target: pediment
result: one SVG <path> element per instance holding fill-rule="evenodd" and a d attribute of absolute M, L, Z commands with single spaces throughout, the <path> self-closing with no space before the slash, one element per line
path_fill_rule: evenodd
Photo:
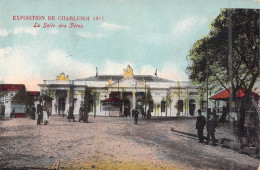
<path fill-rule="evenodd" d="M 126 77 L 118 81 L 113 82 L 109 87 L 119 87 L 117 86 L 121 87 L 134 88 L 136 87 L 139 88 L 143 88 L 145 87 L 144 83 L 137 80 L 133 78 L 129 77 Z"/>

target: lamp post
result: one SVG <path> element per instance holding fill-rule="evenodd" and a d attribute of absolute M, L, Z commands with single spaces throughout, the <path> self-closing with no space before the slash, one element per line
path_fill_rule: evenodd
<path fill-rule="evenodd" d="M 147 110 L 146 104 L 147 106 L 147 100 L 146 87 L 146 81 L 144 81 L 145 85 L 145 115 L 146 113 L 146 108 Z"/>

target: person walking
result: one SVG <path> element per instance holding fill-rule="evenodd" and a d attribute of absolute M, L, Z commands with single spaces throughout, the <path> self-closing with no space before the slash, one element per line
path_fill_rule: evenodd
<path fill-rule="evenodd" d="M 32 119 L 35 120 L 35 115 L 36 109 L 34 105 L 32 108 Z"/>
<path fill-rule="evenodd" d="M 151 118 L 151 112 L 149 108 L 147 111 L 147 119 L 150 120 Z"/>
<path fill-rule="evenodd" d="M 43 116 L 43 109 L 40 103 L 39 105 L 38 103 L 37 108 L 37 114 L 38 116 L 37 121 L 37 125 L 41 125 L 41 121 Z"/>
<path fill-rule="evenodd" d="M 139 113 L 137 109 L 133 109 L 134 119 L 134 124 L 138 125 L 137 124 L 138 120 L 138 115 Z"/>
<path fill-rule="evenodd" d="M 143 108 L 141 109 L 142 119 L 145 119 L 145 112 Z"/>
<path fill-rule="evenodd" d="M 47 125 L 48 121 L 48 117 L 47 108 L 48 107 L 44 106 L 43 113 L 43 121 L 44 125 Z"/>
<path fill-rule="evenodd" d="M 75 118 L 73 112 L 74 109 L 73 106 L 70 106 L 69 108 L 67 120 L 68 118 L 70 123 L 70 119 L 73 119 L 73 122 L 75 122 Z"/>
<path fill-rule="evenodd" d="M 132 112 L 132 117 L 134 117 L 135 113 L 135 109 L 133 109 Z"/>
<path fill-rule="evenodd" d="M 15 106 L 12 110 L 11 114 L 11 118 L 14 118 L 12 117 L 16 118 L 15 111 Z"/>
<path fill-rule="evenodd" d="M 84 108 L 81 106 L 79 110 L 79 123 L 82 119 L 84 121 L 83 117 L 84 115 Z"/>
<path fill-rule="evenodd" d="M 206 120 L 205 118 L 201 113 L 201 109 L 198 110 L 198 115 L 196 125 L 197 132 L 199 140 L 199 143 L 203 143 L 204 141 L 203 131 L 206 124 Z"/>
<path fill-rule="evenodd" d="M 29 112 L 30 119 L 32 119 L 32 107 L 30 107 Z"/>
<path fill-rule="evenodd" d="M 207 123 L 207 139 L 206 144 L 209 144 L 210 136 L 212 140 L 212 145 L 215 146 L 216 146 L 216 141 L 215 136 L 214 132 L 215 134 L 215 129 L 217 126 L 217 122 L 215 118 L 211 113 L 209 116 L 209 119 Z"/>

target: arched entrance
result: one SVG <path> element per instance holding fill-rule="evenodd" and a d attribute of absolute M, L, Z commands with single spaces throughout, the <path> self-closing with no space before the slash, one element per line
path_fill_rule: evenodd
<path fill-rule="evenodd" d="M 130 116 L 131 103 L 129 99 L 125 99 L 127 100 L 124 100 L 124 115 L 125 117 Z"/>
<path fill-rule="evenodd" d="M 58 114 L 60 115 L 64 114 L 65 108 L 65 98 L 64 97 L 60 97 L 58 101 Z"/>
<path fill-rule="evenodd" d="M 136 103 L 137 109 L 142 109 L 143 107 L 143 103 L 144 103 L 142 99 L 138 99 Z"/>
<path fill-rule="evenodd" d="M 195 111 L 196 107 L 195 100 L 194 99 L 190 99 L 189 104 L 189 114 L 192 116 L 194 116 Z"/>

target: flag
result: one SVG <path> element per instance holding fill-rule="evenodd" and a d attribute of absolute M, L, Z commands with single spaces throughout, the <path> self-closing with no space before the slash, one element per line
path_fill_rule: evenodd
<path fill-rule="evenodd" d="M 96 66 L 96 77 L 98 77 L 98 70 Z"/>
<path fill-rule="evenodd" d="M 156 68 L 155 75 L 157 78 L 157 70 Z"/>

